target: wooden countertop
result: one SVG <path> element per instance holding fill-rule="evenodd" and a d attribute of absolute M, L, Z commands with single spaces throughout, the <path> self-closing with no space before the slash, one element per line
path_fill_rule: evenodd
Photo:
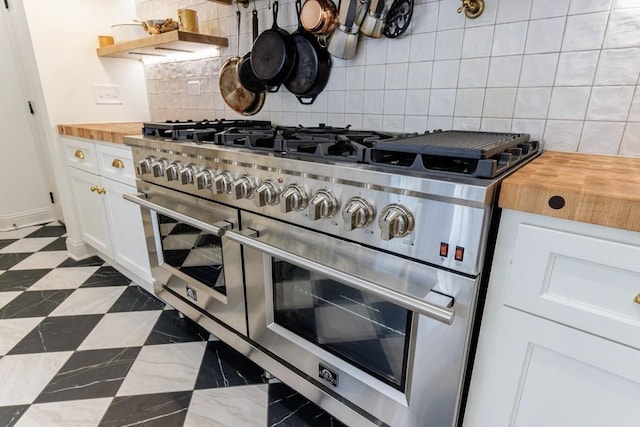
<path fill-rule="evenodd" d="M 142 122 L 121 122 L 119 123 L 104 123 L 82 124 L 64 124 L 58 125 L 58 132 L 63 135 L 71 136 L 90 139 L 100 141 L 116 143 L 123 143 L 123 136 L 128 135 L 137 135 L 141 134 Z"/>
<path fill-rule="evenodd" d="M 640 158 L 556 152 L 549 151 L 544 153 L 505 179 L 502 184 L 499 202 L 500 207 L 640 232 Z M 555 204 L 555 209 L 549 205 Z"/>

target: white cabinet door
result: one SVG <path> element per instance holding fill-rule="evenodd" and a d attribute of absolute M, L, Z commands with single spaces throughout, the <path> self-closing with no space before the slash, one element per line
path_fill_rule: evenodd
<path fill-rule="evenodd" d="M 112 256 L 106 210 L 106 194 L 101 194 L 97 191 L 100 187 L 100 177 L 78 169 L 73 168 L 69 168 L 72 187 L 81 230 L 85 241 L 98 250 L 110 256 Z"/>
<path fill-rule="evenodd" d="M 106 178 L 102 178 L 102 185 L 106 190 L 107 212 L 111 226 L 114 260 L 121 265 L 149 283 L 151 282 L 151 275 L 140 209 L 137 205 L 123 199 L 122 194 L 127 193 L 137 193 L 136 187 L 123 184 Z"/>
<path fill-rule="evenodd" d="M 575 427 L 600 427 L 604 426 L 635 427 L 639 425 L 637 410 L 640 397 L 640 351 L 513 309 L 506 308 L 502 312 L 500 326 L 497 330 L 491 356 L 492 360 L 483 385 L 470 395 L 469 408 L 474 408 L 465 415 L 464 427 L 505 426 L 528 427 L 552 426 Z"/>

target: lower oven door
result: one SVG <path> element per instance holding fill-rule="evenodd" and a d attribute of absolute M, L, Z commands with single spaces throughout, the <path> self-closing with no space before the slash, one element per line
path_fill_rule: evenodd
<path fill-rule="evenodd" d="M 160 286 L 240 333 L 246 336 L 246 313 L 240 247 L 223 236 L 226 229 L 238 229 L 238 219 L 236 210 L 151 184 L 138 181 L 138 189 L 141 193 L 137 195 L 124 195 L 126 199 L 138 204 L 141 208 L 152 272 L 155 287 Z"/>
<path fill-rule="evenodd" d="M 456 422 L 470 329 L 470 311 L 477 289 L 477 280 L 290 225 L 242 212 L 243 232 L 227 231 L 225 236 L 242 244 L 246 279 L 249 338 L 281 360 L 301 377 L 301 383 L 310 383 L 345 403 L 360 414 L 392 426 L 451 426 Z"/>

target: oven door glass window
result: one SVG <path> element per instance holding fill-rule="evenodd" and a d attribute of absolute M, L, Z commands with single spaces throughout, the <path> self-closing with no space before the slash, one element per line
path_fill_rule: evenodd
<path fill-rule="evenodd" d="M 274 319 L 277 324 L 347 361 L 399 390 L 404 390 L 411 321 L 411 312 L 403 308 L 361 291 L 354 289 L 328 278 L 275 258 L 272 265 L 274 294 Z"/>
<path fill-rule="evenodd" d="M 169 217 L 158 214 L 159 233 L 164 262 L 208 287 L 226 296 L 226 289 L 223 271 L 223 260 L 221 239 L 217 236 L 208 233 Z"/>

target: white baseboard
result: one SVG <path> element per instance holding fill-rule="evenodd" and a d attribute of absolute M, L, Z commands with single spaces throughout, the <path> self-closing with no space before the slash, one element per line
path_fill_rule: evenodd
<path fill-rule="evenodd" d="M 42 224 L 53 221 L 55 219 L 51 208 L 43 208 L 6 216 L 0 216 L 0 231 L 8 231 L 34 225 Z"/>
<path fill-rule="evenodd" d="M 69 257 L 76 261 L 79 261 L 88 258 L 88 257 L 96 255 L 96 250 L 85 242 L 83 241 L 77 241 L 67 238 L 65 244 L 66 242 L 67 252 Z"/>

